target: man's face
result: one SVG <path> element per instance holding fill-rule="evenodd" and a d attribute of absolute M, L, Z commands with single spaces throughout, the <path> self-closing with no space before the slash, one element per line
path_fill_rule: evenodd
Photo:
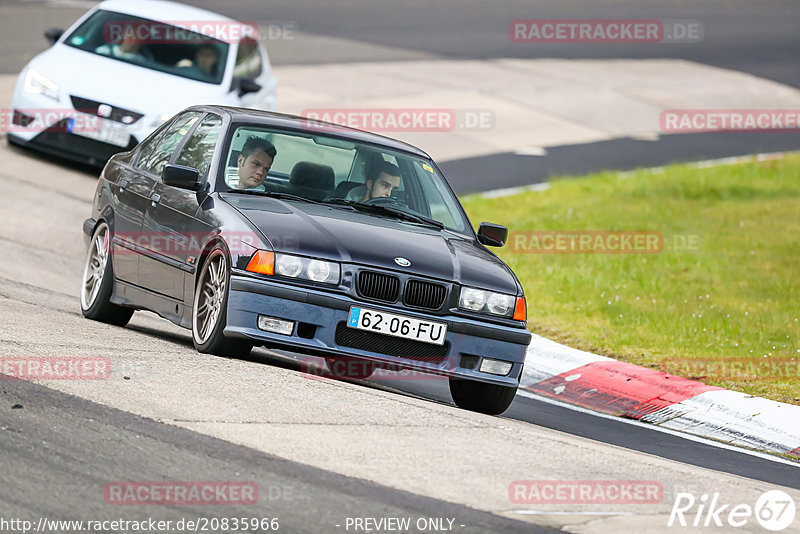
<path fill-rule="evenodd" d="M 369 200 L 380 197 L 390 197 L 393 190 L 394 189 L 400 186 L 401 177 L 391 175 L 385 172 L 381 172 L 376 180 L 367 180 L 367 196 L 366 200 Z"/>
<path fill-rule="evenodd" d="M 273 160 L 264 150 L 256 150 L 245 158 L 242 154 L 238 155 L 238 166 L 239 188 L 244 189 L 257 187 L 263 183 L 272 164 Z"/>

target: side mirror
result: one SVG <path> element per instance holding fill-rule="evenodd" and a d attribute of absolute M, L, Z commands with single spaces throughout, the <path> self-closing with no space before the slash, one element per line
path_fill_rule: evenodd
<path fill-rule="evenodd" d="M 492 223 L 482 222 L 480 225 L 477 233 L 478 241 L 487 246 L 500 247 L 504 246 L 508 236 L 508 228 L 504 226 Z"/>
<path fill-rule="evenodd" d="M 60 28 L 48 28 L 44 33 L 45 37 L 52 47 L 60 38 L 63 34 L 65 30 Z"/>
<path fill-rule="evenodd" d="M 199 184 L 199 174 L 198 170 L 190 167 L 172 164 L 167 164 L 164 169 L 162 175 L 162 179 L 165 184 L 171 186 L 192 191 L 197 191 Z"/>
<path fill-rule="evenodd" d="M 239 93 L 239 97 L 249 93 L 256 93 L 262 90 L 262 86 L 251 79 L 247 78 L 243 78 L 238 81 Z"/>

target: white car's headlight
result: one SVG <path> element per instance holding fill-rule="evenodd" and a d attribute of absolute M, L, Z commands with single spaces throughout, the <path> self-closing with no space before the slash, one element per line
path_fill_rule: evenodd
<path fill-rule="evenodd" d="M 335 262 L 331 262 L 317 259 L 278 253 L 275 253 L 275 269 L 277 274 L 288 277 L 305 279 L 316 282 L 331 284 L 338 284 L 340 279 L 340 265 Z"/>
<path fill-rule="evenodd" d="M 59 89 L 58 85 L 33 69 L 28 69 L 25 75 L 24 84 L 24 91 L 31 94 L 42 94 L 58 101 L 58 93 Z"/>
<path fill-rule="evenodd" d="M 504 317 L 512 317 L 516 320 L 525 320 L 525 302 L 524 298 L 506 294 L 493 292 L 470 287 L 462 287 L 459 299 L 459 308 L 466 310 Z"/>

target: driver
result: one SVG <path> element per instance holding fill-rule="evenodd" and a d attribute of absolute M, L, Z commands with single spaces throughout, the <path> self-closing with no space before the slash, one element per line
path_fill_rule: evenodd
<path fill-rule="evenodd" d="M 263 184 L 276 155 L 276 149 L 272 143 L 265 139 L 257 136 L 251 136 L 246 140 L 240 153 L 237 158 L 238 169 L 237 170 L 237 181 L 230 186 L 240 189 L 264 190 L 265 189 Z"/>
<path fill-rule="evenodd" d="M 398 166 L 389 162 L 383 161 L 371 169 L 371 171 L 365 181 L 365 185 L 357 187 L 348 192 L 345 199 L 360 202 L 366 202 L 373 199 L 383 197 L 390 197 L 393 190 L 399 187 L 401 182 L 400 170 Z"/>

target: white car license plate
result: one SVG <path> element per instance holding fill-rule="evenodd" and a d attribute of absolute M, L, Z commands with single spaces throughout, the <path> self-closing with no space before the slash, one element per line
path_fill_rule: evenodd
<path fill-rule="evenodd" d="M 78 121 L 74 118 L 70 119 L 67 126 L 67 130 L 74 134 L 122 147 L 126 147 L 129 143 L 130 136 L 126 127 L 113 121 L 90 115 L 88 120 Z"/>
<path fill-rule="evenodd" d="M 351 307 L 347 326 L 353 328 L 438 345 L 444 345 L 448 325 L 444 323 L 422 320 L 410 317 L 356 307 Z"/>

